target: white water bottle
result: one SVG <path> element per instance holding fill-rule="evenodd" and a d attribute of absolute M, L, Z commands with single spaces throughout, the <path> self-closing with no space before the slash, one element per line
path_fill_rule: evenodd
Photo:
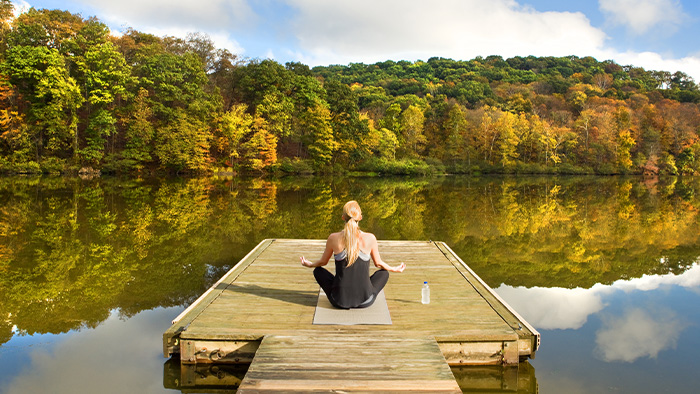
<path fill-rule="evenodd" d="M 425 281 L 422 288 L 422 301 L 421 299 L 422 304 L 429 304 L 430 302 L 430 289 L 428 285 L 427 281 Z"/>

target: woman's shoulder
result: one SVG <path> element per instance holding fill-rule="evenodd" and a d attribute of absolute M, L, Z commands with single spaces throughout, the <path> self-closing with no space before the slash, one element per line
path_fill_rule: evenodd
<path fill-rule="evenodd" d="M 343 235 L 342 230 L 341 232 L 331 233 L 328 238 L 327 241 L 327 242 L 332 243 L 336 243 L 343 240 Z"/>
<path fill-rule="evenodd" d="M 372 242 L 376 241 L 376 237 L 373 233 L 367 232 L 362 232 L 361 235 L 363 239 L 363 240 L 368 241 L 372 241 Z"/>

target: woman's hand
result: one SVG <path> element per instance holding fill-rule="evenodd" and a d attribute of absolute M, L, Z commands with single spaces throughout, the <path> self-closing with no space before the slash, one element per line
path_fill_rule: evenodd
<path fill-rule="evenodd" d="M 306 259 L 302 256 L 300 257 L 301 261 L 301 264 L 306 267 L 308 267 L 310 268 L 314 266 L 312 262 Z"/>
<path fill-rule="evenodd" d="M 405 262 L 404 264 L 403 262 L 398 265 L 394 267 L 391 267 L 390 271 L 400 273 L 404 271 L 406 267 Z"/>

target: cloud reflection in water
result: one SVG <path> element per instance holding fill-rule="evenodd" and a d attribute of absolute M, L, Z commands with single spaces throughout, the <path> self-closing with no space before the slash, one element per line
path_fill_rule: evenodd
<path fill-rule="evenodd" d="M 677 314 L 671 311 L 661 310 L 648 311 L 638 308 L 634 308 L 625 312 L 623 316 L 614 316 L 608 315 L 602 316 L 603 326 L 596 334 L 596 345 L 595 354 L 604 361 L 617 361 L 632 362 L 639 358 L 647 356 L 655 359 L 661 350 L 675 348 L 680 334 L 687 325 L 678 318 Z"/>
<path fill-rule="evenodd" d="M 606 306 L 605 297 L 617 292 L 652 291 L 665 286 L 678 286 L 697 291 L 700 286 L 700 264 L 696 263 L 682 274 L 645 275 L 640 278 L 616 281 L 610 285 L 597 284 L 588 289 L 579 288 L 569 289 L 564 288 L 514 287 L 503 284 L 495 290 L 504 299 L 530 323 L 538 329 L 552 330 L 579 329 L 587 322 L 589 316 L 601 312 Z M 620 361 L 631 362 L 641 357 L 656 357 L 661 350 L 674 348 L 681 333 L 688 326 L 675 312 L 656 308 L 645 309 L 634 308 L 624 312 L 622 316 L 617 316 L 607 313 L 600 315 L 603 325 L 596 333 L 596 346 L 595 355 L 605 361 Z"/>
<path fill-rule="evenodd" d="M 161 376 L 163 363 L 161 335 L 168 327 L 163 325 L 175 317 L 182 308 L 162 308 L 138 314 L 127 321 L 120 319 L 117 311 L 113 311 L 108 319 L 94 329 L 86 330 L 78 335 L 71 335 L 52 346 L 30 351 L 31 363 L 0 391 L 9 394 L 45 393 L 48 389 L 53 393 L 160 393 L 168 391 L 163 388 L 161 380 L 153 377 Z"/>

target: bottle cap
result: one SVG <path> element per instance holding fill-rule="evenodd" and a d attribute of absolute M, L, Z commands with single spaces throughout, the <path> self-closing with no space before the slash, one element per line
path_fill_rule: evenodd
<path fill-rule="evenodd" d="M 424 284 L 427 284 L 429 282 L 425 281 L 424 280 Z"/>

